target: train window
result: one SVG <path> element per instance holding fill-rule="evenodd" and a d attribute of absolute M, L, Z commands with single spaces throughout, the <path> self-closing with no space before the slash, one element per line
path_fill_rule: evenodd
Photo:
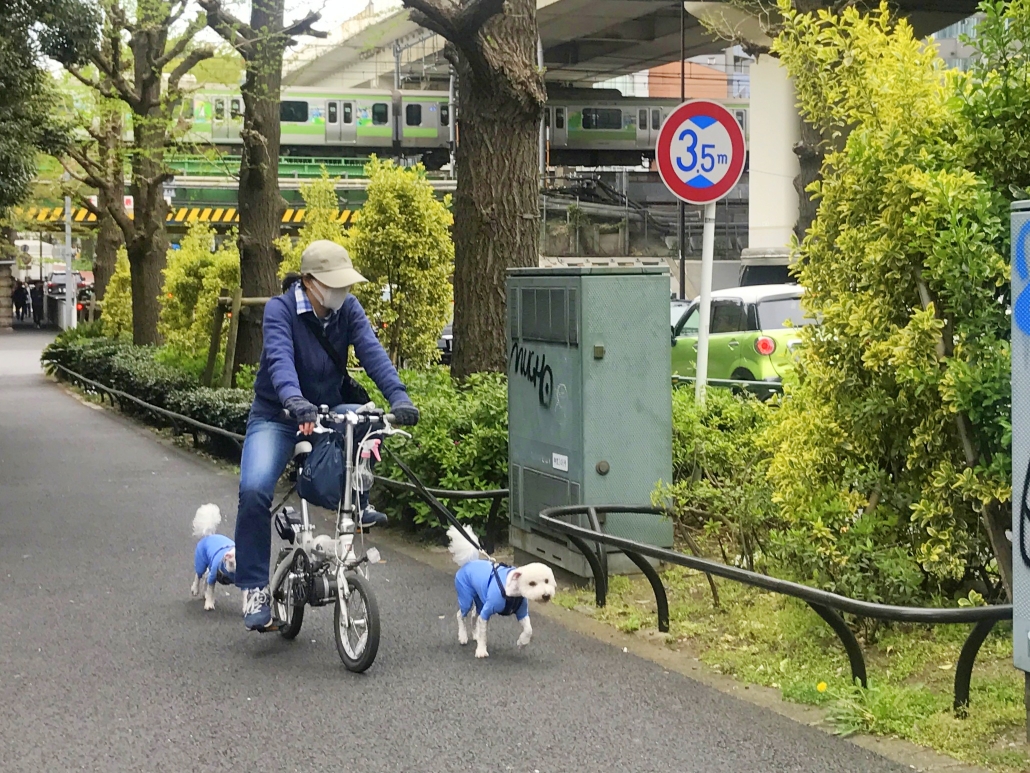
<path fill-rule="evenodd" d="M 603 108 L 584 108 L 582 112 L 582 125 L 583 129 L 599 129 L 603 130 L 616 129 L 622 129 L 622 111 L 619 109 Z"/>
<path fill-rule="evenodd" d="M 385 125 L 389 123 L 389 114 L 388 105 L 385 103 L 375 103 L 372 107 L 372 119 L 373 125 Z"/>
<path fill-rule="evenodd" d="M 330 124 L 338 124 L 338 106 L 336 102 L 329 102 L 327 109 L 327 122 Z"/>
<path fill-rule="evenodd" d="M 230 101 L 230 117 L 233 119 L 237 119 L 242 116 L 241 103 L 240 99 L 235 98 Z"/>
<path fill-rule="evenodd" d="M 746 132 L 746 110 L 735 110 L 734 115 L 742 131 Z"/>
<path fill-rule="evenodd" d="M 643 130 L 647 130 L 648 120 L 648 113 L 646 109 L 640 109 L 638 112 L 638 129 Z"/>
<path fill-rule="evenodd" d="M 421 126 L 422 122 L 422 108 L 421 104 L 408 104 L 405 109 L 405 121 L 407 126 Z"/>
<path fill-rule="evenodd" d="M 440 124 L 443 126 L 449 126 L 449 121 L 450 107 L 448 103 L 442 103 L 440 107 Z"/>
<path fill-rule="evenodd" d="M 194 100 L 191 98 L 186 98 L 183 100 L 181 114 L 183 118 L 190 119 L 194 118 Z"/>
<path fill-rule="evenodd" d="M 214 101 L 214 118 L 217 120 L 223 120 L 225 116 L 225 105 L 224 100 L 219 98 Z"/>
<path fill-rule="evenodd" d="M 551 124 L 551 108 L 544 108 L 544 115 L 543 119 L 545 128 L 550 128 Z"/>
<path fill-rule="evenodd" d="M 280 104 L 280 122 L 305 123 L 308 121 L 308 103 L 305 101 L 282 101 Z"/>
<path fill-rule="evenodd" d="M 343 105 L 343 124 L 353 124 L 353 108 L 352 103 L 346 102 Z"/>
<path fill-rule="evenodd" d="M 652 109 L 651 114 L 651 129 L 655 131 L 659 131 L 661 124 L 661 109 Z"/>
<path fill-rule="evenodd" d="M 565 129 L 565 108 L 557 107 L 555 110 L 555 129 L 560 130 Z"/>

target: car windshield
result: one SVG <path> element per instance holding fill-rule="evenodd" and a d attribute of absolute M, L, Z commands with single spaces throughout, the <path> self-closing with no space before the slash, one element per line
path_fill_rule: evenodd
<path fill-rule="evenodd" d="M 768 330 L 795 328 L 815 324 L 815 320 L 807 316 L 802 308 L 800 296 L 796 297 L 771 299 L 762 301 L 758 305 L 758 318 L 760 330 Z"/>

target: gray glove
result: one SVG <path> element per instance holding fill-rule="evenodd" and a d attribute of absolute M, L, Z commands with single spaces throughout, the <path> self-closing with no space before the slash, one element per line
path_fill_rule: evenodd
<path fill-rule="evenodd" d="M 298 425 L 315 422 L 318 417 L 318 410 L 316 406 L 301 396 L 289 397 L 285 402 L 284 406 L 289 413 L 297 420 Z"/>
<path fill-rule="evenodd" d="M 414 426 L 418 423 L 420 416 L 419 410 L 410 402 L 402 402 L 391 407 L 391 412 L 394 417 L 396 424 L 400 426 Z"/>

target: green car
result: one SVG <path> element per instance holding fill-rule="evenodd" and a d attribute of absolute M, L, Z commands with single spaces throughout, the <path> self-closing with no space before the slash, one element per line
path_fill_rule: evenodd
<path fill-rule="evenodd" d="M 778 382 L 792 365 L 792 352 L 800 342 L 799 327 L 814 324 L 815 320 L 806 317 L 800 303 L 804 288 L 794 284 L 745 286 L 713 292 L 710 325 L 708 379 Z M 692 302 L 672 301 L 672 346 L 671 361 L 673 374 L 690 377 L 696 376 L 697 342 L 700 315 L 699 298 Z"/>

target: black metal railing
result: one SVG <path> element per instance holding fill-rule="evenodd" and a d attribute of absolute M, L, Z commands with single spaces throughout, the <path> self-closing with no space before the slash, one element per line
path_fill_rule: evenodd
<path fill-rule="evenodd" d="M 922 608 L 887 605 L 857 600 L 826 591 L 693 556 L 603 533 L 598 517 L 609 513 L 644 514 L 654 517 L 669 517 L 665 509 L 645 506 L 605 505 L 573 505 L 544 509 L 539 517 L 543 529 L 567 538 L 584 556 L 593 570 L 598 607 L 606 604 L 607 576 L 603 566 L 601 545 L 619 550 L 641 569 L 649 581 L 655 593 L 659 631 L 669 631 L 669 610 L 666 592 L 660 576 L 646 559 L 654 559 L 796 598 L 808 604 L 834 631 L 848 655 L 853 679 L 867 687 L 866 665 L 861 645 L 840 613 L 886 621 L 928 624 L 947 624 L 970 623 L 975 624 L 963 646 L 956 667 L 954 687 L 954 709 L 961 714 L 968 706 L 972 670 L 980 648 L 998 620 L 1012 620 L 1012 605 L 1002 605 L 950 608 Z M 576 525 L 561 519 L 570 516 L 586 517 L 591 528 Z M 597 547 L 593 551 L 589 546 L 591 542 Z"/>

